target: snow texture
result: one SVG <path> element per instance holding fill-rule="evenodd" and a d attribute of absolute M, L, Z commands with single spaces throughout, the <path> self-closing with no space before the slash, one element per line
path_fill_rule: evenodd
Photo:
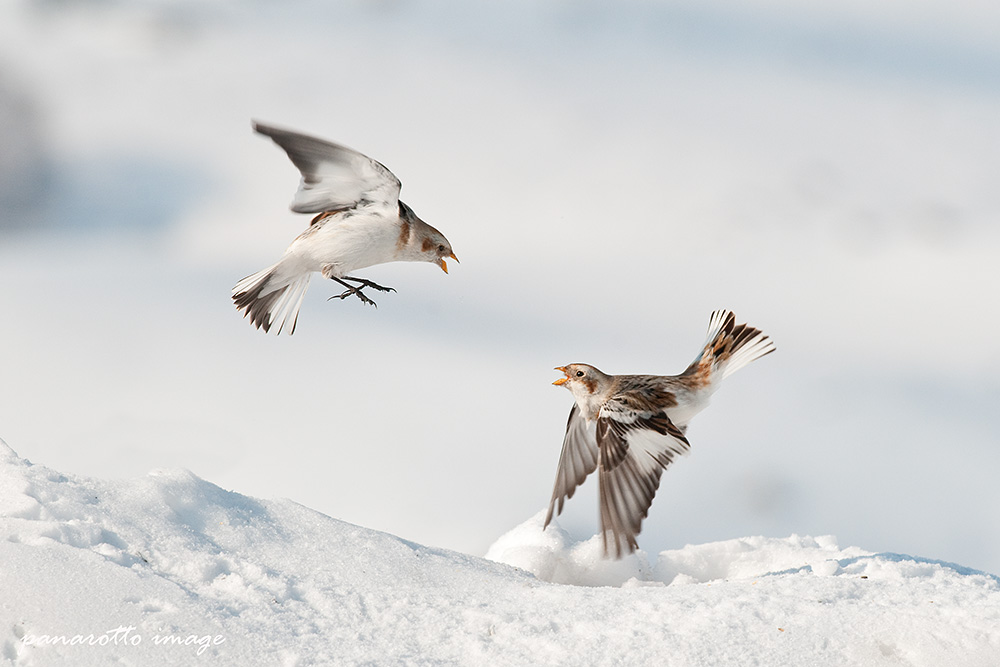
<path fill-rule="evenodd" d="M 136 480 L 110 481 L 67 475 L 23 459 L 0 441 L 0 591 L 0 661 L 13 665 L 327 665 L 331 664 L 802 665 L 995 665 L 1000 651 L 1000 579 L 952 564 L 903 555 L 838 548 L 834 537 L 742 538 L 662 552 L 651 567 L 642 552 L 620 562 L 600 559 L 598 539 L 572 544 L 558 527 L 540 530 L 541 513 L 507 533 L 490 549 L 489 560 L 429 547 L 333 519 L 289 500 L 260 500 L 225 490 L 184 470 L 159 470 Z"/>
<path fill-rule="evenodd" d="M 0 279 L 0 437 L 59 470 L 108 479 L 135 478 L 154 468 L 183 468 L 258 498 L 291 497 L 323 513 L 410 539 L 477 555 L 550 498 L 571 396 L 552 385 L 554 366 L 583 361 L 613 373 L 677 373 L 692 361 L 712 310 L 725 306 L 773 338 L 780 351 L 729 378 L 688 432 L 693 453 L 666 472 L 638 542 L 649 553 L 741 535 L 836 534 L 845 544 L 934 556 L 1000 574 L 1000 515 L 1000 345 L 969 345 L 976 332 L 999 329 L 1000 241 L 1000 3 L 749 0 L 736 6 L 716 0 L 323 2 L 319 0 L 6 0 L 0 3 Z M 318 279 L 306 294 L 295 336 L 273 341 L 249 326 L 228 298 L 237 280 L 276 261 L 309 219 L 286 210 L 300 176 L 278 147 L 251 131 L 255 117 L 350 145 L 383 162 L 403 181 L 403 199 L 451 240 L 462 263 L 447 276 L 429 263 L 375 266 L 361 276 L 398 289 L 371 307 L 326 299 L 343 289 Z M 560 517 L 562 528 L 577 541 L 597 531 L 596 481 L 585 483 Z"/>

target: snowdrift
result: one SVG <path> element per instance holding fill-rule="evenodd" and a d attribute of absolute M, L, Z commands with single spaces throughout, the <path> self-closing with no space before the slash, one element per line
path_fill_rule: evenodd
<path fill-rule="evenodd" d="M 459 664 L 856 665 L 996 665 L 1000 655 L 1000 579 L 955 565 L 897 554 L 874 554 L 855 548 L 840 549 L 832 537 L 745 538 L 663 552 L 651 564 L 642 552 L 622 561 L 601 560 L 598 539 L 572 544 L 558 527 L 543 532 L 536 516 L 500 538 L 485 559 L 428 547 L 339 521 L 287 500 L 261 500 L 226 491 L 186 471 L 155 471 L 138 480 L 112 481 L 74 477 L 26 461 L 0 441 L 0 660 L 13 665 L 197 665 Z"/>

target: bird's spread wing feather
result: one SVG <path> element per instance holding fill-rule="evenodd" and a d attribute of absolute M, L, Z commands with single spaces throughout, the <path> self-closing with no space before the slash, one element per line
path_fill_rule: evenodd
<path fill-rule="evenodd" d="M 362 203 L 385 207 L 387 214 L 396 213 L 401 184 L 399 180 L 382 164 L 352 149 L 314 137 L 260 123 L 254 121 L 253 126 L 256 131 L 273 139 L 287 154 L 302 176 L 300 186 L 290 207 L 293 211 L 301 213 L 317 213 L 352 209 Z"/>
<path fill-rule="evenodd" d="M 662 472 L 677 456 L 688 452 L 690 447 L 682 431 L 674 425 L 663 411 L 639 411 L 628 408 L 626 404 L 612 399 L 602 407 L 597 420 L 595 437 L 599 451 L 599 481 L 600 511 L 605 553 L 610 553 L 609 534 L 617 557 L 637 549 L 636 538 L 654 498 Z"/>
<path fill-rule="evenodd" d="M 598 447 L 593 428 L 589 428 L 584 417 L 580 413 L 578 406 L 574 403 L 569 416 L 565 435 L 557 470 L 557 477 L 544 525 L 548 525 L 555 514 L 561 513 L 566 498 L 571 498 L 579 485 L 583 483 L 586 477 L 596 469 L 598 461 Z"/>

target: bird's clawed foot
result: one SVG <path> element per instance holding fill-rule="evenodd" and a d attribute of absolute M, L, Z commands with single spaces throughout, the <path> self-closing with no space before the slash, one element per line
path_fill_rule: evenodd
<path fill-rule="evenodd" d="M 335 295 L 328 298 L 329 301 L 337 297 L 342 300 L 352 295 L 356 295 L 363 303 L 371 305 L 377 308 L 377 304 L 363 293 L 360 287 L 350 287 L 339 295 Z"/>
<path fill-rule="evenodd" d="M 383 292 L 395 291 L 395 289 L 390 287 L 384 287 L 366 279 L 345 276 L 343 279 L 332 277 L 330 278 L 347 288 L 343 293 L 329 297 L 328 300 L 335 298 L 344 299 L 352 295 L 356 296 L 365 304 L 371 305 L 377 308 L 377 304 L 362 292 L 363 288 L 368 287 Z M 359 285 L 350 285 L 345 280 L 356 281 Z"/>
<path fill-rule="evenodd" d="M 362 287 L 368 287 L 383 292 L 396 292 L 394 288 L 382 286 L 367 279 L 346 276 L 342 279 L 360 283 L 359 289 Z"/>

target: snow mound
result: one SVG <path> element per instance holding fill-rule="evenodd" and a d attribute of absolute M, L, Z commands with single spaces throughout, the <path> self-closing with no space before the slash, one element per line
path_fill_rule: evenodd
<path fill-rule="evenodd" d="M 157 471 L 135 480 L 109 481 L 70 476 L 27 462 L 0 441 L 0 640 L 0 665 L 110 665 L 548 664 L 589 665 L 618 664 L 917 665 L 993 665 L 1000 652 L 1000 581 L 994 576 L 945 563 L 839 547 L 831 537 L 746 538 L 662 552 L 651 567 L 642 552 L 619 562 L 602 559 L 598 539 L 573 544 L 556 525 L 542 532 L 540 514 L 502 536 L 490 550 L 490 557 L 522 568 L 424 546 L 330 518 L 288 500 L 259 500 L 220 488 L 186 471 Z M 570 587 L 540 579 L 587 585 Z"/>
<path fill-rule="evenodd" d="M 573 542 L 554 519 L 547 529 L 542 529 L 545 514 L 543 510 L 502 536 L 487 550 L 486 559 L 526 570 L 541 580 L 554 583 L 588 586 L 648 586 L 702 583 L 724 580 L 743 580 L 784 574 L 809 573 L 824 576 L 844 574 L 865 577 L 870 574 L 900 578 L 932 576 L 939 571 L 949 570 L 964 575 L 978 575 L 997 580 L 994 576 L 954 564 L 891 553 L 874 553 L 854 547 L 840 549 L 834 536 L 813 537 L 793 535 L 787 538 L 747 537 L 699 545 L 687 545 L 682 549 L 662 551 L 651 566 L 645 552 L 640 550 L 617 561 L 603 558 L 601 538 L 596 535 L 584 541 Z"/>
<path fill-rule="evenodd" d="M 175 665 L 202 658 L 206 664 L 330 664 L 352 654 L 351 661 L 375 660 L 385 655 L 437 655 L 449 660 L 459 656 L 457 642 L 442 640 L 460 621 L 451 608 L 436 605 L 440 591 L 467 590 L 471 596 L 487 597 L 487 588 L 508 580 L 535 585 L 527 575 L 481 559 L 411 543 L 396 537 L 341 522 L 287 500 L 265 502 L 222 489 L 185 470 L 160 470 L 133 481 L 105 481 L 68 476 L 27 462 L 0 440 L 0 589 L 7 593 L 0 615 L 0 656 L 21 665 L 108 665 L 109 654 L 132 664 Z M 394 628 L 386 637 L 377 636 L 385 628 Z M 385 651 L 391 635 L 393 651 Z"/>
<path fill-rule="evenodd" d="M 583 586 L 620 586 L 653 580 L 645 553 L 641 550 L 617 560 L 604 558 L 602 540 L 598 534 L 585 541 L 574 542 L 554 519 L 547 529 L 542 528 L 546 511 L 542 510 L 528 520 L 504 534 L 487 550 L 486 559 L 526 570 L 542 581 Z"/>

